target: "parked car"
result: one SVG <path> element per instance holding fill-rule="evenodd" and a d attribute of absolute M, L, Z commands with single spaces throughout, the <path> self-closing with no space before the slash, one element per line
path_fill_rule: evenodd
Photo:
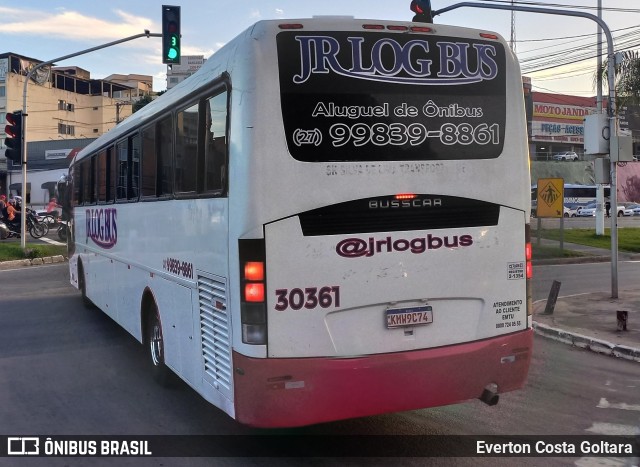
<path fill-rule="evenodd" d="M 566 151 L 553 155 L 553 159 L 557 161 L 576 161 L 580 158 L 579 157 L 577 153 L 572 151 Z"/>
<path fill-rule="evenodd" d="M 623 216 L 632 216 L 634 215 L 634 211 L 631 207 L 632 203 L 622 203 L 618 205 L 618 217 Z"/>
<path fill-rule="evenodd" d="M 640 204 L 635 203 L 633 204 L 628 206 L 628 208 L 632 211 L 634 216 L 640 216 Z"/>
<path fill-rule="evenodd" d="M 578 208 L 577 212 L 577 216 L 580 217 L 588 217 L 595 216 L 596 208 L 596 203 L 590 203 L 580 208 Z"/>
<path fill-rule="evenodd" d="M 578 211 L 578 217 L 588 217 L 596 215 L 596 203 L 590 203 Z M 617 217 L 628 216 L 634 216 L 634 210 L 624 203 L 619 203 L 617 206 Z"/>
<path fill-rule="evenodd" d="M 575 206 L 570 206 L 565 204 L 564 207 L 564 216 L 565 218 L 572 217 L 577 217 L 579 207 Z"/>

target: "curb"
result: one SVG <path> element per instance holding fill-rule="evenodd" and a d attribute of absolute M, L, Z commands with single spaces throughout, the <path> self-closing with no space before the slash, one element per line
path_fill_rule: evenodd
<path fill-rule="evenodd" d="M 545 265 L 568 264 L 581 264 L 588 263 L 611 262 L 611 256 L 595 256 L 585 255 L 585 256 L 562 258 L 540 259 L 532 261 L 534 265 Z M 618 254 L 619 261 L 640 261 L 640 254 L 630 254 Z"/>
<path fill-rule="evenodd" d="M 534 321 L 532 325 L 535 333 L 544 337 L 547 337 L 557 341 L 595 352 L 640 363 L 640 349 L 633 348 L 628 346 L 614 344 L 603 340 L 597 339 L 541 324 Z"/>
<path fill-rule="evenodd" d="M 67 261 L 67 258 L 61 255 L 57 255 L 57 256 L 29 259 L 16 260 L 0 262 L 0 270 L 13 269 L 23 267 L 44 265 L 45 264 L 61 263 Z"/>

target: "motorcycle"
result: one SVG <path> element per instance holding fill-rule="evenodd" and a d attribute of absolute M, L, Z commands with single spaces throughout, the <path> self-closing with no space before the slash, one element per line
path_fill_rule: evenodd
<path fill-rule="evenodd" d="M 6 224 L 1 218 L 0 220 L 0 240 L 4 240 L 11 237 L 16 236 L 16 234 L 10 230 L 8 226 Z"/>
<path fill-rule="evenodd" d="M 48 233 L 49 228 L 47 224 L 39 221 L 34 211 L 27 208 L 26 213 L 26 228 L 30 235 L 35 239 L 40 238 Z M 9 232 L 6 238 L 13 236 L 20 238 L 21 232 L 21 226 L 19 222 L 11 222 L 5 219 L 3 223 L 5 227 Z M 0 239 L 3 233 L 0 232 Z"/>
<path fill-rule="evenodd" d="M 69 227 L 67 221 L 60 221 L 58 226 L 57 233 L 57 234 L 59 238 L 62 242 L 66 242 L 68 237 L 68 231 Z"/>

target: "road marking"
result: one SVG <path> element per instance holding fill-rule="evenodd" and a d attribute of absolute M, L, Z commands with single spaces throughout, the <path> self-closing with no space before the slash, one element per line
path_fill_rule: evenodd
<path fill-rule="evenodd" d="M 53 245 L 62 246 L 66 245 L 66 243 L 64 243 L 51 239 L 43 237 L 42 237 L 38 240 L 44 241 L 42 242 L 48 243 Z"/>
<path fill-rule="evenodd" d="M 629 436 L 635 436 L 640 435 L 640 427 L 636 426 L 623 425 L 619 424 L 606 423 L 602 423 L 594 422 L 591 427 L 585 430 L 596 434 L 606 435 Z"/>
<path fill-rule="evenodd" d="M 627 461 L 627 459 L 621 458 L 584 457 L 575 462 L 575 465 L 581 467 L 626 467 L 630 465 Z"/>
<path fill-rule="evenodd" d="M 640 404 L 615 403 L 608 402 L 606 398 L 601 398 L 597 408 L 608 408 L 626 410 L 636 411 L 640 411 Z"/>

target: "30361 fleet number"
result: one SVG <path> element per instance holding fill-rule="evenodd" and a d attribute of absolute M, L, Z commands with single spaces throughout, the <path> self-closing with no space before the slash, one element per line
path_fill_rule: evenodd
<path fill-rule="evenodd" d="M 286 289 L 278 289 L 275 291 L 277 300 L 274 308 L 278 311 L 284 311 L 288 309 L 296 310 L 307 309 L 311 310 L 319 307 L 323 308 L 340 307 L 340 286 L 326 286 L 320 288 L 314 287 Z"/>

